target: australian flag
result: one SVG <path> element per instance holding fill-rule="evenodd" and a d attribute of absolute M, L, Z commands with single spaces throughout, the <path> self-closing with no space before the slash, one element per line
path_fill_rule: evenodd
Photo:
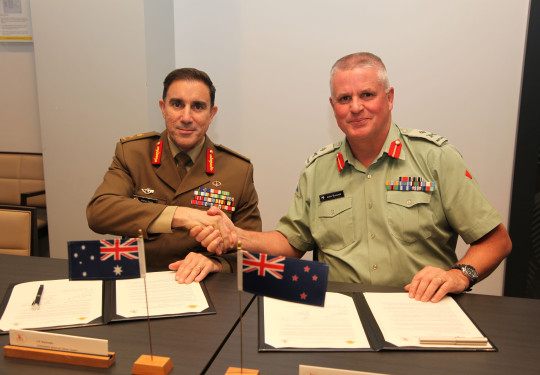
<path fill-rule="evenodd" d="M 68 242 L 69 264 L 69 280 L 99 280 L 124 279 L 144 277 L 146 269 L 144 254 L 144 244 L 142 239 L 132 238 L 120 239 L 80 241 L 74 241 Z"/>
<path fill-rule="evenodd" d="M 329 264 L 281 256 L 273 256 L 266 254 L 258 254 L 245 251 L 238 251 L 238 261 L 239 289 L 255 294 L 293 302 L 319 306 L 324 306 L 328 277 Z"/>

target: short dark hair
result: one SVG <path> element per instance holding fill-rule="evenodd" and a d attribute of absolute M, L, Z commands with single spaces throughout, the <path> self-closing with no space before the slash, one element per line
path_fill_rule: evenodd
<path fill-rule="evenodd" d="M 213 84 L 208 74 L 200 70 L 193 68 L 181 68 L 174 70 L 168 74 L 163 83 L 164 87 L 163 92 L 163 100 L 165 100 L 167 93 L 169 88 L 172 83 L 179 80 L 194 81 L 198 81 L 204 83 L 208 87 L 210 95 L 211 106 L 214 107 L 216 89 Z"/>

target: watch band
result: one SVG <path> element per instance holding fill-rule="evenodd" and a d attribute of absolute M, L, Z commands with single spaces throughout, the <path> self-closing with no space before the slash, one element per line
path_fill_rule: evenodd
<path fill-rule="evenodd" d="M 476 270 L 473 266 L 464 264 L 458 264 L 454 266 L 450 269 L 457 269 L 461 271 L 469 280 L 469 287 L 464 291 L 471 291 L 473 286 L 474 286 L 478 279 L 478 274 Z"/>

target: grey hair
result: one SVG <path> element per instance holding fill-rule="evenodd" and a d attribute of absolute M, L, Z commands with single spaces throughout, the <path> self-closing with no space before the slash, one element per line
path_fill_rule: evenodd
<path fill-rule="evenodd" d="M 330 73 L 330 88 L 332 96 L 334 95 L 333 90 L 333 76 L 339 71 L 346 71 L 356 69 L 354 68 L 369 67 L 376 68 L 377 70 L 379 82 L 383 85 L 385 91 L 388 92 L 390 85 L 386 68 L 381 59 L 377 56 L 368 52 L 358 52 L 343 57 L 336 61 L 332 67 Z"/>

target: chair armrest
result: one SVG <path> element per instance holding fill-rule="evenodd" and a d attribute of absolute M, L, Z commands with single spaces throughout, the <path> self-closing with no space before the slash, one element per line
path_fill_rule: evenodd
<path fill-rule="evenodd" d="M 26 193 L 21 193 L 21 205 L 23 206 L 27 206 L 27 199 L 30 197 L 41 195 L 45 194 L 45 190 L 39 190 L 41 191 L 37 191 Z"/>

